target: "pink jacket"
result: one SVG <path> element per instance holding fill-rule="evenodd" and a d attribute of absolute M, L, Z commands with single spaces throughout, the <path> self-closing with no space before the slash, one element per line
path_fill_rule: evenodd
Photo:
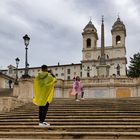
<path fill-rule="evenodd" d="M 74 81 L 73 84 L 73 89 L 76 93 L 80 94 L 83 90 L 83 86 L 80 81 Z"/>

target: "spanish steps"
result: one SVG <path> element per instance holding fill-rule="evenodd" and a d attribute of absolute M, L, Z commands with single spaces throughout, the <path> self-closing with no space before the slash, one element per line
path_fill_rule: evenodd
<path fill-rule="evenodd" d="M 36 139 L 140 139 L 140 98 L 123 98 L 121 99 L 89 99 L 81 100 L 78 102 L 72 99 L 54 99 L 52 103 L 49 108 L 48 114 L 46 117 L 46 121 L 50 123 L 51 125 L 47 127 L 42 127 L 38 126 L 38 107 L 32 103 L 28 103 L 9 112 L 0 114 L 0 139 L 4 139 L 9 140 L 16 139 L 18 140 L 23 139 L 23 140 L 27 139 L 31 140 Z"/>

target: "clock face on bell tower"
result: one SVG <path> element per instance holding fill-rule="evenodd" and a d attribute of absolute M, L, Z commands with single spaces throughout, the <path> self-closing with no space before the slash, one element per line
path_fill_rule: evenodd
<path fill-rule="evenodd" d="M 85 53 L 85 57 L 86 59 L 90 59 L 91 58 L 91 54 L 92 53 L 89 52 Z"/>

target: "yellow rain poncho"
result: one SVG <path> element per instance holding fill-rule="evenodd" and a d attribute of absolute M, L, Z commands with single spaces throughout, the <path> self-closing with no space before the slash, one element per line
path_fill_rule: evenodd
<path fill-rule="evenodd" d="M 39 106 L 45 106 L 47 102 L 50 103 L 52 102 L 53 95 L 54 91 L 55 81 L 56 83 L 56 78 L 52 77 L 48 72 L 41 72 L 43 73 L 39 73 L 37 77 L 35 78 L 34 83 L 34 94 L 33 103 Z"/>

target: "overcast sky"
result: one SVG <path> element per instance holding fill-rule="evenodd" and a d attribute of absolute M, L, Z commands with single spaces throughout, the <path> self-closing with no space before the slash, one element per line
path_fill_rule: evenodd
<path fill-rule="evenodd" d="M 96 27 L 99 38 L 98 43 L 98 47 L 100 47 L 100 34 L 101 16 L 104 15 L 105 33 L 105 46 L 109 46 L 112 45 L 112 41 L 111 30 L 112 26 L 116 20 L 119 12 L 120 18 L 126 26 L 127 37 L 126 38 L 126 54 L 128 62 L 134 53 L 140 52 L 140 0 L 0 0 L 0 69 L 5 69 L 9 64 L 15 65 L 15 58 L 19 56 L 20 60 L 19 67 L 25 67 L 25 46 L 23 41 L 23 37 L 26 33 L 30 38 L 30 43 L 28 47 L 28 62 L 31 67 L 37 67 L 43 64 L 52 65 L 57 65 L 57 63 L 64 64 L 79 63 L 82 59 L 82 36 L 81 34 L 84 28 L 91 18 L 94 25 Z"/>

